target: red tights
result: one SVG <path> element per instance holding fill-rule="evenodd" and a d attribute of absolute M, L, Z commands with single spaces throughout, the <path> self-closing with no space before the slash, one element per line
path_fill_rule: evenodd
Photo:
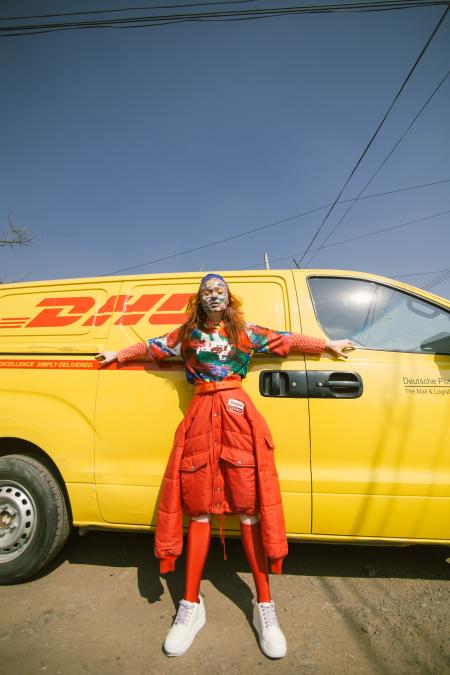
<path fill-rule="evenodd" d="M 209 522 L 191 520 L 188 529 L 187 544 L 185 590 L 184 599 L 193 602 L 198 602 L 200 583 L 210 544 L 211 526 Z M 241 523 L 241 535 L 244 550 L 252 572 L 257 593 L 257 602 L 271 602 L 267 559 L 263 550 L 260 522 L 250 525 Z"/>
<path fill-rule="evenodd" d="M 263 547 L 260 521 L 252 525 L 245 524 L 241 522 L 240 527 L 243 547 L 252 572 L 257 594 L 257 602 L 271 602 L 268 569 L 268 562 Z"/>
<path fill-rule="evenodd" d="M 187 544 L 184 599 L 193 602 L 199 602 L 199 593 L 200 583 L 210 544 L 211 530 L 211 522 L 197 521 L 191 520 L 188 527 Z"/>

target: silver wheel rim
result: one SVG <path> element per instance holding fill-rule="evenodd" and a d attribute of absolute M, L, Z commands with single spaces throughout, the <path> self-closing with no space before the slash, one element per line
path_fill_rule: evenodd
<path fill-rule="evenodd" d="M 0 564 L 12 561 L 21 555 L 31 542 L 35 533 L 37 521 L 37 513 L 35 504 L 29 492 L 21 485 L 12 481 L 0 481 Z"/>

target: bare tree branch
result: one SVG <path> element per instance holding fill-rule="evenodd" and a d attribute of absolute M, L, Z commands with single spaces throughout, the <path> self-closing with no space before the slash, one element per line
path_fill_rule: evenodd
<path fill-rule="evenodd" d="M 10 215 L 8 215 L 9 226 L 2 232 L 0 232 L 0 247 L 28 245 L 35 239 L 28 227 L 15 225 Z"/>

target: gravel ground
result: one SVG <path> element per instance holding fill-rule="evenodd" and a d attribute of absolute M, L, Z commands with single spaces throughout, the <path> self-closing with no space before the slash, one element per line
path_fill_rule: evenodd
<path fill-rule="evenodd" d="M 396 548 L 292 543 L 283 576 L 271 576 L 272 593 L 289 646 L 286 658 L 272 662 L 261 653 L 251 625 L 253 582 L 239 540 L 227 540 L 228 561 L 223 560 L 220 542 L 214 538 L 201 587 L 208 621 L 185 656 L 170 659 L 162 652 L 162 644 L 183 591 L 183 561 L 178 561 L 176 573 L 160 578 L 156 561 L 152 555 L 152 536 L 142 534 L 91 532 L 80 538 L 75 532 L 62 553 L 37 579 L 17 586 L 1 587 L 0 638 L 0 671 L 2 675 L 105 673 L 110 674 L 187 673 L 288 673 L 311 674 L 450 673 L 450 549 L 443 547 L 418 547 Z"/>

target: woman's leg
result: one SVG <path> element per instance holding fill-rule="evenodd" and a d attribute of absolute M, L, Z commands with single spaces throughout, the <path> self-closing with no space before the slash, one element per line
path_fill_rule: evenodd
<path fill-rule="evenodd" d="M 164 651 L 170 656 L 178 656 L 184 653 L 189 648 L 198 632 L 205 625 L 206 618 L 204 604 L 199 595 L 200 582 L 209 547 L 211 530 L 210 516 L 206 515 L 192 518 L 188 528 L 184 598 L 180 601 L 177 614 L 164 642 Z"/>
<path fill-rule="evenodd" d="M 197 517 L 191 518 L 188 529 L 185 577 L 185 590 L 183 598 L 188 601 L 199 603 L 199 590 L 203 571 L 210 545 L 211 530 L 210 515 L 204 515 Z"/>
<path fill-rule="evenodd" d="M 252 571 L 257 593 L 257 601 L 254 606 L 253 617 L 253 624 L 258 634 L 261 648 L 266 655 L 272 658 L 281 658 L 285 655 L 287 650 L 286 641 L 278 622 L 274 603 L 271 601 L 268 570 L 268 563 L 263 546 L 260 523 L 258 516 L 245 516 L 240 516 L 242 541 L 244 549 Z"/>
<path fill-rule="evenodd" d="M 264 552 L 261 533 L 261 528 L 258 516 L 252 516 L 240 515 L 240 522 L 241 536 L 244 550 L 252 572 L 255 584 L 257 595 L 257 602 L 262 603 L 271 602 L 268 568 L 268 564 L 266 556 Z"/>

